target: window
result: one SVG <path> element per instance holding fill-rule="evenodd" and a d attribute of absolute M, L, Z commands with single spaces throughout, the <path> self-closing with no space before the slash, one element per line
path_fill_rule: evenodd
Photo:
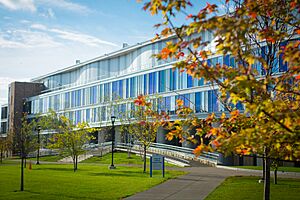
<path fill-rule="evenodd" d="M 52 108 L 56 111 L 60 110 L 59 109 L 60 103 L 60 95 L 55 95 L 54 98 L 54 103 L 53 101 L 54 107 Z"/>
<path fill-rule="evenodd" d="M 112 83 L 107 83 L 105 84 L 104 85 L 104 102 L 106 102 L 110 101 L 111 97 L 111 87 L 110 89 L 111 85 L 110 84 Z"/>
<path fill-rule="evenodd" d="M 79 111 L 75 111 L 75 124 L 77 124 L 81 122 L 82 121 L 81 118 L 81 110 L 77 110 Z"/>
<path fill-rule="evenodd" d="M 64 94 L 64 107 L 66 108 L 70 108 L 70 92 L 68 92 Z"/>
<path fill-rule="evenodd" d="M 91 112 L 90 114 L 91 109 L 86 109 L 85 121 L 89 123 L 91 120 L 90 121 L 91 116 Z"/>
<path fill-rule="evenodd" d="M 195 95 L 195 112 L 198 113 L 202 112 L 202 106 L 201 105 L 202 97 L 201 93 L 203 92 L 196 92 Z"/>
<path fill-rule="evenodd" d="M 90 87 L 90 104 L 96 104 L 97 102 L 97 86 L 94 86 Z"/>
<path fill-rule="evenodd" d="M 187 75 L 187 88 L 193 87 L 193 77 L 191 75 Z"/>
<path fill-rule="evenodd" d="M 137 96 L 136 93 L 136 87 L 137 89 L 136 81 L 136 77 L 132 77 L 131 79 L 130 77 L 130 97 L 136 97 Z"/>
<path fill-rule="evenodd" d="M 161 70 L 163 71 L 159 71 L 159 92 L 164 92 L 167 90 L 165 89 L 166 87 L 165 72 L 165 70 Z"/>
<path fill-rule="evenodd" d="M 156 93 L 156 84 L 157 86 L 156 81 L 156 72 L 153 72 L 149 74 L 149 94 L 153 94 Z"/>

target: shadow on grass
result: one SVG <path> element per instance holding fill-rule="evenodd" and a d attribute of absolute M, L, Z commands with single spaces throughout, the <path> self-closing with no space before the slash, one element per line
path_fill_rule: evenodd
<path fill-rule="evenodd" d="M 114 171 L 112 172 L 102 172 L 92 173 L 88 173 L 89 175 L 94 176 L 115 176 L 115 177 L 119 176 L 124 177 L 147 177 L 150 175 L 145 173 L 140 172 L 128 171 Z"/>
<path fill-rule="evenodd" d="M 45 170 L 60 171 L 66 171 L 64 172 L 68 171 L 73 172 L 74 171 L 73 168 L 54 168 L 47 167 L 43 168 L 36 168 L 32 170 L 37 170 L 37 171 L 41 170 Z M 77 171 L 85 171 L 87 170 L 81 169 L 77 169 Z"/>

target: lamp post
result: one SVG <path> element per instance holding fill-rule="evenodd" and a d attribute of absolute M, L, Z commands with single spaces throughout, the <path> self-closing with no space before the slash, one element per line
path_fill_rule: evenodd
<path fill-rule="evenodd" d="M 40 147 L 40 132 L 41 128 L 38 124 L 37 129 L 38 143 L 37 156 L 37 160 L 36 164 L 39 165 L 40 164 L 39 161 Z"/>
<path fill-rule="evenodd" d="M 112 156 L 111 167 L 110 165 L 109 169 L 114 169 L 116 168 L 113 163 L 114 155 L 114 148 L 115 132 L 115 128 L 114 123 L 116 118 L 115 116 L 111 116 L 112 127 L 111 131 L 112 145 Z"/>

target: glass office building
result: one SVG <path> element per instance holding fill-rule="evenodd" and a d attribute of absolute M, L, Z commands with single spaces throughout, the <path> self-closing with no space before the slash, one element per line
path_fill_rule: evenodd
<path fill-rule="evenodd" d="M 175 114 L 175 105 L 176 99 L 182 99 L 185 105 L 191 107 L 199 117 L 206 117 L 208 113 L 226 111 L 223 104 L 218 100 L 218 88 L 202 78 L 198 79 L 194 78 L 186 73 L 173 68 L 173 64 L 179 61 L 174 59 L 162 60 L 158 60 L 151 55 L 161 52 L 167 41 L 176 41 L 174 37 L 153 42 L 149 41 L 132 46 L 128 46 L 117 51 L 96 58 L 88 61 L 84 62 L 32 79 L 31 82 L 36 83 L 43 84 L 43 88 L 39 94 L 26 98 L 27 104 L 27 110 L 32 118 L 39 113 L 46 113 L 51 109 L 58 113 L 66 116 L 76 123 L 86 121 L 93 127 L 105 126 L 106 122 L 110 121 L 110 116 L 119 113 L 124 113 L 128 110 L 134 108 L 133 101 L 139 94 L 154 96 L 153 103 L 159 105 L 157 109 L 167 111 L 170 115 Z M 224 64 L 235 67 L 235 60 L 228 55 L 224 56 L 215 55 L 210 57 L 207 61 L 209 65 Z M 201 33 L 202 40 L 210 42 L 207 48 L 214 49 L 214 44 L 212 34 L 208 32 Z M 275 68 L 279 72 L 287 70 L 287 64 L 283 62 L 280 56 Z M 109 109 L 111 102 L 120 98 L 125 100 L 114 106 L 114 111 Z M 255 63 L 254 67 L 261 73 L 264 73 L 260 65 Z M 237 104 L 238 109 L 243 109 L 243 105 Z"/>

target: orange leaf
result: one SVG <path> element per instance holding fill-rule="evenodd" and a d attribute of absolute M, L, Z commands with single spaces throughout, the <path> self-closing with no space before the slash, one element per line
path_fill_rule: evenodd
<path fill-rule="evenodd" d="M 291 3 L 290 1 L 290 5 L 293 10 L 295 8 L 297 4 L 296 1 L 292 1 Z"/>
<path fill-rule="evenodd" d="M 213 140 L 212 143 L 215 147 L 219 147 L 220 145 L 220 144 L 217 140 Z"/>
<path fill-rule="evenodd" d="M 204 146 L 200 145 L 198 146 L 197 147 L 197 148 L 193 150 L 193 153 L 198 156 L 202 153 L 203 147 Z"/>
<path fill-rule="evenodd" d="M 232 117 L 233 116 L 238 116 L 239 114 L 239 110 L 235 110 L 230 113 Z"/>
<path fill-rule="evenodd" d="M 167 49 L 166 47 L 162 49 L 161 54 L 161 58 L 163 59 L 167 59 L 169 56 L 171 52 L 168 48 Z"/>
<path fill-rule="evenodd" d="M 170 141 L 173 139 L 174 135 L 170 132 L 167 134 L 166 135 L 166 139 Z"/>
<path fill-rule="evenodd" d="M 176 102 L 177 106 L 179 107 L 183 106 L 183 100 L 179 99 L 177 99 Z"/>
<path fill-rule="evenodd" d="M 249 16 L 254 19 L 257 17 L 257 13 L 255 12 L 251 12 L 250 11 Z"/>

